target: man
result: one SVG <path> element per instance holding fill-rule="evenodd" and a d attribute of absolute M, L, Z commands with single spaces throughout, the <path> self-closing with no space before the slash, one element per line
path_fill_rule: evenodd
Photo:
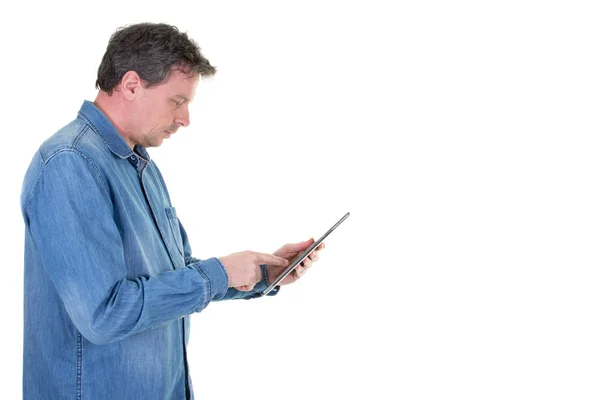
<path fill-rule="evenodd" d="M 137 24 L 118 30 L 112 36 L 98 71 L 99 94 L 94 102 L 84 102 L 76 118 L 42 144 L 25 176 L 21 198 L 22 211 L 26 227 L 23 392 L 25 399 L 192 399 L 193 393 L 187 369 L 186 348 L 189 335 L 189 314 L 203 310 L 211 301 L 240 298 L 251 298 L 264 289 L 293 258 L 312 244 L 314 240 L 284 246 L 273 254 L 245 251 L 218 258 L 202 260 L 193 257 L 186 233 L 178 219 L 159 169 L 146 152 L 146 148 L 158 146 L 180 128 L 189 125 L 188 106 L 201 79 L 216 72 L 194 42 L 174 27 L 163 24 Z M 282 284 L 295 282 L 317 259 L 322 244 Z"/>

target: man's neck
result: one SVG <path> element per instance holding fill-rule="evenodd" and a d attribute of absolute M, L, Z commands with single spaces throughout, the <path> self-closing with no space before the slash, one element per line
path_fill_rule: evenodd
<path fill-rule="evenodd" d="M 130 148 L 133 150 L 135 145 L 127 133 L 127 125 L 124 123 L 125 119 L 123 116 L 126 112 L 122 104 L 117 97 L 119 95 L 114 93 L 110 95 L 106 92 L 100 91 L 93 103 L 106 117 L 110 121 L 117 131 L 123 138 Z"/>

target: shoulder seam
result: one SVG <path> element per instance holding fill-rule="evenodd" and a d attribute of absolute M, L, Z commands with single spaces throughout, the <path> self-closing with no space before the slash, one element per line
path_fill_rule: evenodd
<path fill-rule="evenodd" d="M 87 161 L 92 168 L 100 179 L 104 187 L 108 194 L 110 194 L 108 184 L 102 175 L 100 170 L 96 164 L 84 153 L 72 147 L 70 148 L 65 148 L 59 149 L 51 154 L 48 158 L 44 163 L 36 181 L 32 189 L 26 204 L 25 209 L 26 214 L 29 214 L 31 201 L 32 201 L 36 190 L 39 183 L 43 175 L 45 169 L 52 159 L 54 159 L 58 154 L 66 152 L 73 153 L 77 154 Z"/>
<path fill-rule="evenodd" d="M 88 131 L 89 129 L 89 125 L 85 124 L 81 131 L 76 137 L 73 141 L 71 148 L 75 150 L 79 143 Z"/>

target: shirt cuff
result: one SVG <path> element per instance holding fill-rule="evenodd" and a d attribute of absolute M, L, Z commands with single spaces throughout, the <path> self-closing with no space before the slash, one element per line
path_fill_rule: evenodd
<path fill-rule="evenodd" d="M 218 258 L 215 257 L 199 261 L 191 265 L 201 274 L 207 279 L 208 285 L 209 300 L 218 299 L 222 297 L 227 293 L 228 287 L 228 277 L 225 268 Z"/>
<path fill-rule="evenodd" d="M 268 281 L 267 268 L 265 264 L 260 265 L 262 276 L 262 280 L 255 285 L 253 289 L 254 295 L 247 297 L 252 298 L 261 297 L 262 293 L 270 284 Z M 274 296 L 278 293 L 280 289 L 280 285 L 276 285 L 266 296 Z"/>

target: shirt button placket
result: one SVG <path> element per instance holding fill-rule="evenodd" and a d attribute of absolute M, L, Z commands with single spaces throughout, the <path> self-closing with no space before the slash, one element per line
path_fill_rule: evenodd
<path fill-rule="evenodd" d="M 136 155 L 130 155 L 129 158 L 130 163 L 135 167 L 138 172 L 140 172 L 142 166 L 139 159 Z"/>

